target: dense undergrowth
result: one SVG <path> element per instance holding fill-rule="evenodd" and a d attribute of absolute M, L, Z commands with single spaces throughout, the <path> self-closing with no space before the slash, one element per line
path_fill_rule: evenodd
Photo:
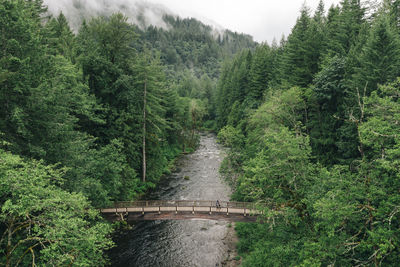
<path fill-rule="evenodd" d="M 72 31 L 64 14 L 49 16 L 41 0 L 0 0 L 0 240 L 0 266 L 101 266 L 107 264 L 103 251 L 113 246 L 110 237 L 111 227 L 99 217 L 98 208 L 110 205 L 113 201 L 134 200 L 156 187 L 162 175 L 169 172 L 175 158 L 183 152 L 194 151 L 198 142 L 196 131 L 203 126 L 212 128 L 215 117 L 215 86 L 219 71 L 219 63 L 225 58 L 243 47 L 256 46 L 249 36 L 227 32 L 219 39 L 213 37 L 212 29 L 196 20 L 166 16 L 162 19 L 171 26 L 169 31 L 154 27 L 140 28 L 128 22 L 128 18 L 119 13 L 104 17 L 95 17 L 83 22 L 77 33 Z"/>
<path fill-rule="evenodd" d="M 237 246 L 245 266 L 397 266 L 400 255 L 400 164 L 400 78 L 400 50 L 399 1 L 384 1 L 378 6 L 370 5 L 366 2 L 344 0 L 337 6 L 332 6 L 326 14 L 322 1 L 313 16 L 308 8 L 304 6 L 290 35 L 279 44 L 263 44 L 254 51 L 245 51 L 225 63 L 218 86 L 217 117 L 220 141 L 231 148 L 222 166 L 222 170 L 234 186 L 233 200 L 268 203 L 263 224 L 238 223 L 236 229 L 241 241 Z"/>

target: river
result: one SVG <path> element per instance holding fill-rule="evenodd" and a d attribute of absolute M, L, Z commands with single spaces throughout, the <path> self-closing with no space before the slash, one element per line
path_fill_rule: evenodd
<path fill-rule="evenodd" d="M 112 250 L 110 254 L 112 266 L 138 266 L 142 267 L 149 266 L 164 266 L 168 267 L 189 266 L 222 266 L 226 259 L 231 249 L 227 236 L 232 235 L 233 230 L 228 223 L 223 221 L 199 220 L 160 221 L 145 221 L 137 223 L 132 230 L 124 232 L 115 240 L 117 247 Z M 155 192 L 150 195 L 147 199 L 176 200 L 229 200 L 230 190 L 229 186 L 221 180 L 218 171 L 224 156 L 220 146 L 216 142 L 215 135 L 209 134 L 203 134 L 200 139 L 200 146 L 194 153 L 182 156 L 177 162 L 176 171 L 163 179 Z"/>

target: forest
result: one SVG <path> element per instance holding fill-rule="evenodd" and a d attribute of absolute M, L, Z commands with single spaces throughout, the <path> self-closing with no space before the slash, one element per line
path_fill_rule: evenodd
<path fill-rule="evenodd" d="M 103 266 L 109 263 L 103 252 L 114 246 L 111 237 L 114 228 L 99 217 L 98 209 L 115 201 L 137 199 L 156 186 L 163 174 L 169 173 L 178 154 L 196 150 L 199 129 L 215 130 L 218 134 L 218 141 L 230 149 L 220 170 L 234 189 L 232 200 L 256 202 L 264 209 L 263 223 L 238 223 L 235 227 L 239 237 L 238 250 L 245 266 L 397 266 L 400 257 L 400 0 L 384 0 L 377 4 L 372 1 L 342 0 L 337 6 L 325 7 L 322 0 L 314 12 L 304 5 L 290 34 L 278 42 L 257 44 L 250 36 L 227 31 L 216 35 L 212 28 L 196 20 L 166 15 L 162 19 L 170 26 L 168 30 L 154 26 L 142 27 L 130 23 L 121 13 L 85 20 L 77 32 L 71 29 L 65 15 L 50 16 L 41 0 L 0 0 L 0 266 Z"/>
<path fill-rule="evenodd" d="M 115 230 L 99 216 L 98 209 L 115 201 L 136 199 L 155 187 L 162 176 L 170 171 L 175 159 L 180 153 L 193 151 L 197 146 L 199 128 L 215 128 L 215 97 L 221 62 L 242 49 L 256 46 L 251 37 L 227 31 L 215 39 L 211 28 L 194 19 L 185 19 L 169 16 L 163 18 L 172 28 L 168 31 L 152 26 L 141 28 L 128 22 L 128 18 L 119 13 L 106 17 L 99 16 L 83 22 L 78 32 L 72 31 L 64 14 L 50 16 L 42 0 L 0 0 L 0 238 L 0 266 L 102 266 L 107 264 L 107 258 L 103 252 L 113 246 L 110 234 Z"/>
<path fill-rule="evenodd" d="M 233 199 L 258 202 L 265 210 L 264 224 L 237 224 L 236 229 L 240 239 L 238 247 L 244 266 L 398 266 L 400 255 L 400 38 L 400 1 L 384 0 L 378 6 L 356 0 L 342 0 L 339 5 L 330 7 L 326 12 L 322 0 L 314 13 L 304 5 L 289 36 L 271 44 L 261 44 L 254 50 L 245 50 L 224 63 L 218 84 L 217 103 L 217 125 L 219 132 L 219 140 L 230 147 L 229 155 L 223 164 L 222 171 L 235 189 Z"/>

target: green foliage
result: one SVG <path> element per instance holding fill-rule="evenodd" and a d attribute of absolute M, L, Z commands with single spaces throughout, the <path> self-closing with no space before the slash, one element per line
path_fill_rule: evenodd
<path fill-rule="evenodd" d="M 240 147 L 243 142 L 244 137 L 239 130 L 231 126 L 227 125 L 219 131 L 218 136 L 218 141 L 222 144 L 229 147 Z"/>
<path fill-rule="evenodd" d="M 251 37 L 226 31 L 220 38 L 214 38 L 212 29 L 198 21 L 165 16 L 164 20 L 171 26 L 171 31 L 150 27 L 142 31 L 128 23 L 128 19 L 121 14 L 115 14 L 109 17 L 99 17 L 83 23 L 77 36 L 72 32 L 65 17 L 61 12 L 57 18 L 47 17 L 42 0 L 0 0 L 0 131 L 1 135 L 0 152 L 0 261 L 7 266 L 102 266 L 107 263 L 103 252 L 113 244 L 107 236 L 112 232 L 109 225 L 105 224 L 94 209 L 110 205 L 112 201 L 132 200 L 155 186 L 162 174 L 170 171 L 173 161 L 181 151 L 193 151 L 198 144 L 198 131 L 206 119 L 209 127 L 215 128 L 216 106 L 216 79 L 219 74 L 219 62 L 242 48 L 255 47 Z M 140 178 L 147 174 L 147 182 L 140 182 Z"/>
<path fill-rule="evenodd" d="M 198 144 L 197 130 L 202 128 L 204 119 L 208 121 L 206 127 L 215 128 L 216 106 L 216 78 L 219 74 L 219 62 L 244 47 L 255 47 L 251 37 L 227 31 L 218 38 L 214 38 L 212 29 L 196 20 L 181 19 L 167 16 L 163 19 L 171 26 L 171 32 L 152 27 L 142 30 L 128 23 L 128 19 L 121 14 L 115 14 L 109 17 L 98 17 L 83 23 L 77 36 L 72 32 L 65 17 L 61 12 L 57 18 L 47 17 L 41 0 L 29 1 L 0 0 L 0 116 L 1 148 L 25 158 L 23 159 L 0 150 L 0 202 L 2 206 L 0 228 L 5 233 L 0 242 L 2 257 L 8 266 L 19 265 L 53 265 L 100 266 L 106 264 L 101 251 L 111 245 L 106 236 L 110 231 L 108 226 L 95 222 L 100 220 L 91 207 L 105 207 L 113 201 L 134 199 L 156 185 L 161 175 L 170 171 L 174 159 L 182 151 L 193 151 Z M 144 175 L 148 176 L 147 182 L 140 182 Z"/>
<path fill-rule="evenodd" d="M 100 221 L 98 212 L 92 208 L 87 200 L 81 193 L 70 193 L 59 188 L 59 184 L 63 182 L 63 178 L 65 171 L 54 166 L 46 166 L 36 161 L 25 161 L 18 157 L 0 149 L 0 202 L 1 206 L 0 217 L 0 227 L 5 231 L 0 243 L 0 257 L 6 266 L 27 265 L 44 265 L 98 266 L 106 264 L 101 252 L 113 244 L 107 237 L 111 230 L 110 226 Z"/>
<path fill-rule="evenodd" d="M 311 65 L 310 57 L 314 51 L 310 51 L 310 48 L 307 42 L 310 38 L 308 35 L 311 21 L 308 8 L 303 7 L 301 11 L 301 15 L 298 19 L 295 26 L 292 31 L 292 32 L 288 38 L 285 48 L 284 72 L 287 80 L 289 84 L 297 86 L 305 86 L 311 82 L 313 73 L 311 71 Z"/>
<path fill-rule="evenodd" d="M 157 50 L 161 52 L 161 61 L 170 68 L 168 78 L 173 78 L 177 76 L 182 72 L 189 70 L 194 73 L 194 76 L 198 78 L 205 74 L 212 79 L 219 78 L 219 64 L 222 60 L 229 57 L 243 49 L 254 48 L 256 44 L 250 36 L 229 31 L 221 32 L 216 36 L 215 30 L 211 27 L 203 24 L 194 18 L 184 19 L 168 15 L 163 16 L 164 22 L 169 26 L 168 30 L 151 26 L 143 31 L 138 29 L 142 44 Z"/>
<path fill-rule="evenodd" d="M 304 7 L 288 39 L 281 42 L 280 47 L 272 46 L 274 66 L 267 64 L 260 68 L 260 84 L 252 82 L 241 83 L 247 59 L 255 66 L 265 58 L 260 47 L 247 58 L 243 53 L 224 65 L 218 86 L 217 119 L 220 141 L 231 148 L 220 169 L 229 179 L 235 191 L 233 199 L 265 203 L 268 208 L 264 209 L 263 224 L 237 224 L 236 230 L 240 239 L 238 249 L 245 266 L 397 266 L 400 253 L 398 223 L 400 202 L 399 193 L 399 106 L 399 89 L 398 30 L 397 1 L 385 1 L 376 13 L 369 7 L 355 0 L 344 0 L 337 6 L 332 6 L 325 17 L 322 1 L 314 16 L 310 16 L 308 9 Z"/>
<path fill-rule="evenodd" d="M 44 32 L 45 41 L 48 46 L 49 53 L 56 55 L 61 55 L 68 59 L 75 64 L 75 58 L 76 40 L 74 35 L 69 27 L 68 22 L 62 11 L 57 18 L 52 18 L 45 26 Z"/>
<path fill-rule="evenodd" d="M 44 47 L 40 45 L 40 25 L 38 20 L 38 16 L 33 9 L 33 4 L 22 1 L 0 1 L 0 26 L 2 34 L 1 36 L 0 83 L 0 100 L 2 104 L 0 107 L 0 114 L 1 118 L 0 123 L 1 131 L 5 134 L 8 141 L 17 142 L 23 142 L 20 134 L 26 131 L 25 113 L 24 109 L 27 105 L 27 101 L 26 97 L 29 96 L 31 87 L 36 87 L 40 82 L 40 78 L 47 66 L 47 60 L 44 59 Z"/>
<path fill-rule="evenodd" d="M 245 125 L 243 122 L 248 109 L 253 109 L 258 107 L 265 98 L 268 87 L 273 84 L 277 83 L 278 75 L 275 65 L 278 64 L 277 56 L 278 50 L 267 45 L 263 44 L 256 49 L 253 54 L 251 51 L 244 51 L 236 56 L 232 61 L 226 62 L 223 66 L 223 71 L 218 85 L 217 102 L 217 125 L 220 130 L 224 125 L 229 124 L 235 127 L 240 126 L 244 131 Z"/>
<path fill-rule="evenodd" d="M 311 113 L 310 111 L 309 120 L 307 126 L 311 139 L 311 144 L 314 153 L 318 158 L 319 161 L 327 165 L 332 165 L 341 161 L 358 156 L 357 137 L 353 135 L 354 131 L 352 125 L 345 121 L 347 105 L 347 100 L 352 95 L 349 89 L 346 85 L 345 78 L 346 73 L 345 69 L 346 63 L 345 59 L 337 56 L 327 60 L 322 70 L 317 75 L 314 81 L 314 85 L 312 88 L 312 93 L 309 98 Z"/>
<path fill-rule="evenodd" d="M 327 33 L 328 37 L 327 50 L 333 55 L 337 54 L 342 56 L 347 54 L 351 49 L 359 40 L 359 36 L 362 31 L 362 28 L 365 22 L 365 14 L 366 10 L 362 6 L 360 1 L 354 0 L 341 0 L 341 6 L 331 7 L 328 13 L 327 20 Z"/>
<path fill-rule="evenodd" d="M 380 14 L 377 19 L 375 19 L 370 31 L 369 35 L 363 48 L 360 59 L 360 66 L 355 74 L 356 86 L 360 88 L 360 89 L 366 87 L 368 96 L 373 90 L 376 90 L 378 84 L 382 84 L 389 81 L 393 81 L 400 73 L 399 69 L 400 67 L 400 60 L 399 56 L 400 48 L 400 42 L 398 34 L 393 26 L 391 25 L 388 17 Z"/>
<path fill-rule="evenodd" d="M 243 166 L 244 173 L 244 177 L 239 181 L 240 185 L 238 189 L 240 193 L 244 195 L 247 200 L 262 200 L 273 199 L 277 203 L 285 203 L 288 201 L 295 202 L 301 198 L 297 195 L 303 193 L 298 190 L 309 176 L 308 165 L 308 161 L 310 150 L 308 143 L 308 138 L 301 135 L 297 136 L 284 127 L 271 131 L 267 131 L 262 138 L 262 144 L 259 152 Z"/>
<path fill-rule="evenodd" d="M 244 266 L 396 266 L 400 256 L 399 197 L 399 113 L 399 11 L 399 1 L 384 0 L 377 11 L 357 0 L 343 0 L 339 5 L 331 7 L 325 17 L 322 0 L 313 16 L 305 5 L 290 35 L 279 43 L 256 45 L 250 37 L 227 31 L 216 36 L 211 28 L 194 19 L 181 19 L 166 15 L 163 19 L 171 28 L 167 30 L 151 26 L 141 30 L 130 24 L 122 14 L 96 18 L 82 25 L 76 37 L 70 29 L 64 15 L 45 19 L 42 1 L 0 0 L 0 128 L 2 136 L 0 155 L 0 229 L 6 233 L 0 241 L 1 258 L 10 265 L 32 265 L 55 265 L 98 266 L 106 264 L 101 252 L 112 244 L 106 237 L 111 230 L 99 220 L 92 206 L 101 207 L 115 200 L 130 200 L 154 187 L 162 174 L 168 172 L 174 158 L 182 151 L 193 151 L 199 138 L 196 132 L 200 127 L 219 129 L 219 141 L 230 148 L 221 167 L 234 187 L 234 199 L 268 203 L 270 208 L 264 210 L 266 224 L 238 224 L 237 230 L 241 239 L 239 246 Z"/>
<path fill-rule="evenodd" d="M 304 93 L 300 88 L 294 87 L 286 91 L 279 91 L 271 92 L 268 96 L 268 100 L 261 106 L 257 110 L 250 118 L 248 122 L 245 154 L 250 158 L 260 151 L 264 145 L 264 137 L 271 132 L 279 131 L 282 126 L 286 127 L 299 135 L 303 134 L 304 128 L 301 121 L 304 115 L 304 111 L 306 110 L 306 104 L 303 99 Z"/>

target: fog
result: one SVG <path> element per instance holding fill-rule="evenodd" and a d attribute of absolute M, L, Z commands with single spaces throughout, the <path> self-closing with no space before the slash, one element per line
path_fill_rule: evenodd
<path fill-rule="evenodd" d="M 130 23 L 136 24 L 140 26 L 144 26 L 153 25 L 164 28 L 168 28 L 168 25 L 164 22 L 162 18 L 165 13 L 174 14 L 171 10 L 159 4 L 146 2 L 147 1 L 133 0 L 44 0 L 44 4 L 47 5 L 50 13 L 56 16 L 61 12 L 68 18 L 71 27 L 76 31 L 78 30 L 83 20 L 87 20 L 95 16 L 108 16 L 116 12 L 120 12 L 127 16 Z M 144 23 L 138 22 L 138 15 L 144 19 L 145 25 L 140 25 Z"/>
<path fill-rule="evenodd" d="M 71 27 L 76 31 L 79 27 L 83 19 L 87 19 L 93 16 L 102 15 L 109 15 L 118 11 L 126 15 L 131 23 L 139 24 L 137 18 L 139 15 L 144 18 L 145 24 L 140 26 L 155 25 L 159 27 L 169 28 L 161 18 L 166 13 L 183 17 L 195 17 L 206 24 L 214 26 L 217 30 L 223 28 L 242 33 L 250 34 L 259 42 L 266 41 L 270 42 L 275 38 L 279 40 L 283 34 L 287 36 L 294 25 L 304 3 L 311 8 L 311 13 L 317 7 L 319 0 L 216 0 L 100 0 L 44 0 L 44 3 L 48 6 L 51 13 L 57 16 L 61 10 L 70 21 Z M 325 0 L 325 8 L 327 11 L 332 4 L 338 4 L 340 0 Z"/>

